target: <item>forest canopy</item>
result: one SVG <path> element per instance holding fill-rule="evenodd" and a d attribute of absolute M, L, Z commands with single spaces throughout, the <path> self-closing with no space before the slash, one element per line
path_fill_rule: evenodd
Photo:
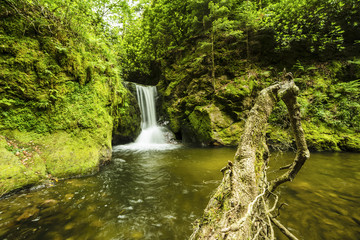
<path fill-rule="evenodd" d="M 162 61 L 166 61 L 185 52 L 194 51 L 194 47 L 199 51 L 198 58 L 209 58 L 214 65 L 221 64 L 226 64 L 226 57 L 230 55 L 242 59 L 266 59 L 270 61 L 277 61 L 279 57 L 290 52 L 294 58 L 318 58 L 325 59 L 358 54 L 360 46 L 360 34 L 358 30 L 360 22 L 360 1 L 356 0 L 299 0 L 295 1 L 287 0 L 245 0 L 219 0 L 215 1 L 203 0 L 176 0 L 172 1 L 160 0 L 145 0 L 137 1 L 115 0 L 89 0 L 85 1 L 77 0 L 26 0 L 25 2 L 47 9 L 56 16 L 61 23 L 67 25 L 75 32 L 80 35 L 85 35 L 91 32 L 98 38 L 105 40 L 118 55 L 118 60 L 123 70 L 124 75 L 150 76 Z M 43 27 L 52 25 L 56 23 L 45 22 L 39 17 L 32 15 L 37 20 L 32 23 Z M 17 1 L 13 0 L 2 0 L 15 6 Z"/>
<path fill-rule="evenodd" d="M 222 53 L 244 59 L 259 59 L 264 57 L 271 61 L 290 52 L 296 58 L 320 58 L 325 59 L 354 54 L 359 52 L 360 34 L 358 30 L 360 21 L 360 2 L 356 0 L 341 1 L 325 0 L 317 1 L 311 0 L 251 1 L 236 0 L 220 1 L 204 1 L 192 0 L 176 1 L 154 0 L 143 6 L 142 15 L 136 22 L 124 31 L 126 51 L 125 65 L 128 71 L 138 70 L 149 73 L 153 61 L 167 60 L 180 52 L 191 51 L 190 46 L 200 49 L 203 55 L 211 56 L 208 52 L 212 51 L 213 62 L 221 65 L 225 58 Z"/>

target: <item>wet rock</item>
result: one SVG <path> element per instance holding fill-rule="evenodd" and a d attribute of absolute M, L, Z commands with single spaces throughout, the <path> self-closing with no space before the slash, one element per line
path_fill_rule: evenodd
<path fill-rule="evenodd" d="M 135 231 L 137 232 L 133 232 L 131 235 L 132 238 L 135 239 L 142 239 L 144 236 L 145 235 L 141 232 Z"/>
<path fill-rule="evenodd" d="M 31 207 L 33 208 L 26 209 L 21 216 L 20 216 L 15 220 L 18 222 L 26 221 L 31 219 L 36 218 L 39 213 L 39 209 L 35 207 Z"/>
<path fill-rule="evenodd" d="M 70 193 L 65 195 L 65 200 L 67 201 L 73 199 L 74 196 L 75 195 Z"/>
<path fill-rule="evenodd" d="M 99 228 L 103 226 L 104 225 L 102 221 L 100 220 L 94 220 L 96 221 L 92 221 L 90 224 L 90 226 Z"/>
<path fill-rule="evenodd" d="M 76 225 L 72 222 L 71 222 L 67 224 L 66 224 L 64 228 L 64 230 L 70 230 L 74 228 L 75 226 Z"/>
<path fill-rule="evenodd" d="M 49 200 L 45 200 L 40 206 L 40 208 L 44 209 L 56 206 L 57 205 L 59 201 L 54 199 L 47 199 Z"/>

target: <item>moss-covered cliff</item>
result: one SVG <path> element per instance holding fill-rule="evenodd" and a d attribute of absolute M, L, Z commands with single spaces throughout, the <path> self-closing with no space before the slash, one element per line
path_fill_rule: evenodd
<path fill-rule="evenodd" d="M 260 90 L 279 80 L 285 65 L 294 75 L 296 84 L 300 87 L 301 93 L 299 99 L 302 106 L 303 122 L 307 140 L 310 149 L 320 151 L 360 151 L 360 96 L 360 63 L 358 59 L 353 57 L 346 59 L 322 62 L 308 61 L 302 64 L 299 60 L 291 65 L 282 63 L 274 64 L 269 62 L 241 60 L 226 61 L 225 63 L 216 65 L 217 74 L 212 78 L 210 57 L 193 47 L 191 52 L 181 53 L 183 57 L 179 58 L 174 57 L 172 62 L 164 62 L 163 78 L 160 83 L 160 90 L 162 97 L 163 113 L 169 121 L 169 127 L 186 141 L 198 143 L 205 145 L 217 145 L 236 146 L 246 118 L 256 96 Z M 271 116 L 267 135 L 269 144 L 274 148 L 287 149 L 291 148 L 294 144 L 290 135 L 288 117 L 284 103 L 279 103 Z"/>
<path fill-rule="evenodd" d="M 122 86 L 115 53 L 112 52 L 110 47 L 90 33 L 79 34 L 73 31 L 45 8 L 30 4 L 25 1 L 18 1 L 17 5 L 2 3 L 0 7 L 0 167 L 0 194 L 27 185 L 37 183 L 42 180 L 88 174 L 97 170 L 102 163 L 110 160 L 112 136 L 126 138 L 130 140 L 138 135 L 140 124 L 138 109 L 133 103 L 135 97 Z"/>

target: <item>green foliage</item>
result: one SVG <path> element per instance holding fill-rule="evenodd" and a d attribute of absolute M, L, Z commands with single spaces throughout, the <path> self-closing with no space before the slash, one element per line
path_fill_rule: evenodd
<path fill-rule="evenodd" d="M 296 1 L 282 0 L 272 4 L 268 5 L 266 9 L 266 16 L 264 19 L 265 26 L 273 30 L 275 39 L 277 44 L 276 50 L 296 49 L 301 49 L 313 53 L 318 53 L 328 51 L 334 52 L 338 51 L 342 51 L 346 48 L 345 41 L 354 41 L 353 39 L 349 40 L 347 31 L 354 31 L 353 25 L 357 22 L 355 14 L 359 14 L 359 2 L 355 0 L 343 1 L 335 1 L 323 0 L 319 1 L 311 0 L 300 0 Z"/>
<path fill-rule="evenodd" d="M 88 32 L 86 39 L 76 38 L 67 25 L 56 21 L 56 28 L 50 29 L 47 34 L 35 27 L 39 32 L 40 38 L 31 31 L 26 30 L 24 34 L 18 35 L 17 31 L 21 28 L 22 20 L 41 21 L 48 21 L 47 24 L 56 19 L 53 15 L 37 5 L 31 5 L 21 1 L 16 5 L 11 1 L 7 7 L 9 17 L 1 20 L 0 32 L 5 33 L 1 36 L 4 40 L 1 47 L 9 54 L 0 54 L 0 68 L 3 72 L 0 76 L 0 92 L 2 112 L 1 129 L 18 129 L 24 131 L 34 131 L 43 133 L 58 130 L 72 129 L 79 126 L 83 128 L 93 128 L 98 125 L 103 125 L 92 120 L 100 114 L 96 109 L 104 109 L 107 105 L 117 110 L 117 105 L 121 104 L 125 93 L 120 88 L 119 70 L 115 69 L 117 57 L 112 53 L 107 45 L 102 43 Z M 113 109 L 107 110 L 113 115 Z M 61 32 L 65 28 L 66 32 Z M 120 94 L 115 94 L 117 90 Z M 46 18 L 41 14 L 45 14 Z"/>
<path fill-rule="evenodd" d="M 356 139 L 360 132 L 359 124 L 360 108 L 360 100 L 359 96 L 360 88 L 360 84 L 359 80 L 351 80 L 349 72 L 356 72 L 356 69 L 352 61 L 342 62 L 335 61 L 331 63 L 323 64 L 314 64 L 310 65 L 298 62 L 294 65 L 294 74 L 302 76 L 295 79 L 296 83 L 301 89 L 301 94 L 298 100 L 301 106 L 301 112 L 308 145 L 312 150 L 321 151 L 335 151 L 344 150 L 359 151 L 359 144 L 356 148 L 357 143 Z M 290 128 L 286 106 L 280 102 L 275 108 L 270 117 L 271 127 L 268 132 L 270 142 L 274 147 L 285 146 L 291 141 Z"/>

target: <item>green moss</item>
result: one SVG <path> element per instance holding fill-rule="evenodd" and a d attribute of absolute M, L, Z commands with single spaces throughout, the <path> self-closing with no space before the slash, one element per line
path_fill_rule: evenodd
<path fill-rule="evenodd" d="M 0 136 L 0 155 L 2 156 L 0 160 L 0 168 L 2 169 L 0 172 L 0 196 L 7 192 L 21 187 L 38 183 L 40 180 L 45 178 L 45 165 L 43 160 L 38 153 L 28 148 L 32 145 L 28 145 L 26 149 L 24 146 L 19 145 L 20 143 L 14 140 L 6 140 L 4 136 Z"/>
<path fill-rule="evenodd" d="M 48 173 L 55 177 L 65 177 L 88 174 L 97 171 L 99 166 L 99 161 L 102 148 L 106 148 L 111 149 L 109 141 L 102 144 L 93 140 L 91 134 L 86 131 L 82 131 L 76 136 L 72 136 L 65 132 L 56 132 L 44 138 L 42 143 L 45 144 L 43 156 L 46 160 L 46 166 Z"/>
<path fill-rule="evenodd" d="M 306 135 L 306 139 L 309 149 L 315 150 L 318 151 L 340 151 L 340 149 L 338 145 L 341 139 L 341 137 L 333 130 L 325 127 L 324 125 L 320 124 L 314 124 L 305 122 L 303 125 L 304 130 Z"/>
<path fill-rule="evenodd" d="M 360 141 L 359 134 L 355 134 L 357 133 L 353 134 L 346 134 L 342 135 L 342 139 L 340 140 L 339 144 L 338 144 L 341 150 L 348 151 L 355 151 L 360 152 Z"/>
<path fill-rule="evenodd" d="M 282 125 L 273 124 L 269 124 L 266 131 L 267 140 L 267 144 L 274 150 L 281 150 L 285 151 L 290 149 L 293 147 L 294 139 L 292 134 L 289 128 L 287 126 L 286 128 Z"/>
<path fill-rule="evenodd" d="M 126 126 L 131 122 L 133 117 L 136 122 L 135 114 L 129 115 L 129 95 L 121 83 L 115 55 L 110 48 L 90 32 L 79 37 L 59 22 L 56 29 L 52 29 L 52 22 L 49 26 L 50 32 L 46 28 L 40 33 L 28 26 L 26 21 L 9 7 L 9 17 L 0 19 L 0 133 L 7 138 L 26 144 L 35 143 L 42 148 L 42 154 L 34 155 L 32 160 L 31 171 L 17 162 L 15 158 L 0 144 L 0 150 L 7 156 L 5 160 L 0 159 L 0 164 L 5 164 L 7 175 L 2 178 L 2 184 L 7 186 L 6 191 L 40 181 L 48 173 L 55 177 L 68 177 L 76 175 L 86 174 L 96 171 L 102 162 L 110 159 L 111 151 L 111 142 L 114 125 L 122 131 L 127 130 Z M 48 19 L 37 13 L 40 8 L 32 8 L 31 4 L 19 0 L 19 5 L 24 15 L 28 14 L 27 10 L 32 11 L 29 17 L 35 17 L 46 26 Z M 40 173 L 33 175 L 28 171 Z M 8 6 L 1 6 L 4 11 Z M 12 165 L 14 170 L 10 170 Z"/>
<path fill-rule="evenodd" d="M 239 142 L 240 138 L 244 128 L 244 122 L 243 121 L 239 122 L 236 122 L 225 128 L 218 129 L 219 139 L 221 139 L 221 143 L 226 146 L 237 146 Z"/>
<path fill-rule="evenodd" d="M 189 115 L 189 120 L 191 128 L 191 129 L 195 134 L 196 138 L 196 142 L 197 141 L 201 143 L 206 143 L 208 144 L 212 139 L 212 131 L 210 117 L 208 112 L 206 108 L 202 107 L 196 107 L 194 111 Z"/>
<path fill-rule="evenodd" d="M 181 113 L 182 112 L 177 109 L 172 108 L 168 108 L 167 110 L 168 114 L 167 112 L 170 122 L 170 127 L 173 132 L 179 132 L 181 128 L 182 124 L 181 123 L 181 117 L 180 119 Z"/>
<path fill-rule="evenodd" d="M 221 86 L 219 86 L 220 88 L 218 91 L 217 96 L 226 98 L 231 99 L 242 99 L 245 97 L 250 95 L 252 91 L 254 86 L 254 81 L 250 78 L 246 79 L 244 77 L 240 78 L 236 78 L 229 82 Z"/>

